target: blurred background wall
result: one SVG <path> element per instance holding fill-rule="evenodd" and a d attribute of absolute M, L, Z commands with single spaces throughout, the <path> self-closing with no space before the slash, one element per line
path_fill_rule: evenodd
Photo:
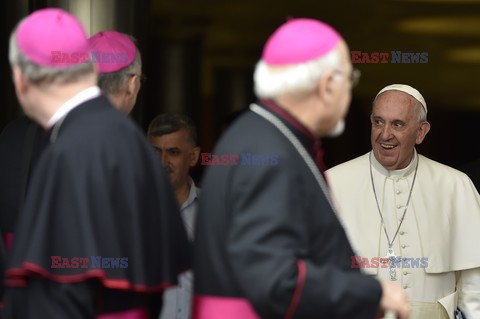
<path fill-rule="evenodd" d="M 480 124 L 480 91 L 478 87 L 480 68 L 480 0 L 387 0 L 383 1 L 239 0 L 54 0 L 1 0 L 0 5 L 0 87 L 1 93 L 0 116 L 0 130 L 9 122 L 21 114 L 11 81 L 7 55 L 9 34 L 19 19 L 36 9 L 48 7 L 62 7 L 77 16 L 84 24 L 89 35 L 101 30 L 114 29 L 133 35 L 138 41 L 144 63 L 143 70 L 148 79 L 142 88 L 137 105 L 132 114 L 133 119 L 144 129 L 155 116 L 162 112 L 183 112 L 191 116 L 197 123 L 202 151 L 210 152 L 222 131 L 240 110 L 244 109 L 254 100 L 252 76 L 254 66 L 261 54 L 263 44 L 271 32 L 289 17 L 309 17 L 321 19 L 337 28 L 347 41 L 351 50 L 369 54 L 389 52 L 388 63 L 354 63 L 362 73 L 359 86 L 355 88 L 345 134 L 337 139 L 325 140 L 327 165 L 332 166 L 370 150 L 369 115 L 372 99 L 381 88 L 392 83 L 405 83 L 416 87 L 426 98 L 432 128 L 425 141 L 419 148 L 420 152 L 443 163 L 456 167 L 480 157 L 480 144 L 477 129 Z M 427 53 L 427 63 L 391 63 L 392 51 L 406 53 Z"/>

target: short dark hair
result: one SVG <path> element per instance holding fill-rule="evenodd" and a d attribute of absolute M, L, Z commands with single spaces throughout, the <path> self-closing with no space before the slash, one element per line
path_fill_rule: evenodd
<path fill-rule="evenodd" d="M 197 146 L 197 136 L 196 127 L 192 119 L 184 114 L 176 113 L 164 113 L 166 114 L 161 114 L 154 118 L 150 123 L 148 129 L 148 136 L 158 137 L 178 131 L 183 128 L 187 130 L 188 136 L 188 140 L 193 147 Z"/>

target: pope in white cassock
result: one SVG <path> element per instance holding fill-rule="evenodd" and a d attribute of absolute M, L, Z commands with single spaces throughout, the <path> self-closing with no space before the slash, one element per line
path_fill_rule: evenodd
<path fill-rule="evenodd" d="M 468 319 L 480 319 L 480 197 L 470 179 L 463 173 L 418 154 L 414 145 L 422 143 L 431 126 L 426 120 L 427 108 L 424 98 L 417 90 L 407 85 L 393 84 L 382 89 L 374 99 L 371 117 L 371 137 L 372 151 L 328 170 L 327 175 L 332 193 L 338 208 L 338 213 L 358 257 L 352 257 L 352 267 L 362 267 L 367 273 L 399 283 L 405 290 L 411 301 L 413 319 L 454 319 L 458 307 Z"/>

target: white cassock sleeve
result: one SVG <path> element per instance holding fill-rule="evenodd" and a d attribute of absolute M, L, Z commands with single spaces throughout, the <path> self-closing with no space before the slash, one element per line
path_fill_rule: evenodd
<path fill-rule="evenodd" d="M 471 269 L 460 271 L 460 277 L 457 283 L 457 289 L 459 296 L 458 302 L 458 306 L 464 313 L 468 319 L 480 318 L 480 267 Z"/>

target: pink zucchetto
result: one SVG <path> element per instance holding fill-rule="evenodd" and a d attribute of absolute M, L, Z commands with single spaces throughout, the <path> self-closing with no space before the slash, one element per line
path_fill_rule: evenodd
<path fill-rule="evenodd" d="M 96 66 L 99 73 L 109 73 L 118 71 L 130 65 L 136 59 L 137 49 L 135 44 L 128 35 L 113 30 L 111 31 L 106 31 L 98 32 L 89 39 L 92 61 Z"/>
<path fill-rule="evenodd" d="M 279 66 L 303 63 L 323 56 L 333 50 L 342 38 L 332 27 L 318 20 L 303 18 L 289 20 L 285 23 L 274 32 L 267 41 L 263 50 L 262 59 L 266 64 Z"/>
<path fill-rule="evenodd" d="M 16 39 L 17 45 L 21 53 L 34 63 L 41 66 L 56 68 L 64 68 L 71 67 L 85 61 L 79 58 L 88 54 L 89 48 L 86 33 L 81 23 L 73 16 L 69 13 L 61 9 L 53 8 L 49 8 L 36 11 L 29 15 L 18 27 L 16 34 Z"/>

